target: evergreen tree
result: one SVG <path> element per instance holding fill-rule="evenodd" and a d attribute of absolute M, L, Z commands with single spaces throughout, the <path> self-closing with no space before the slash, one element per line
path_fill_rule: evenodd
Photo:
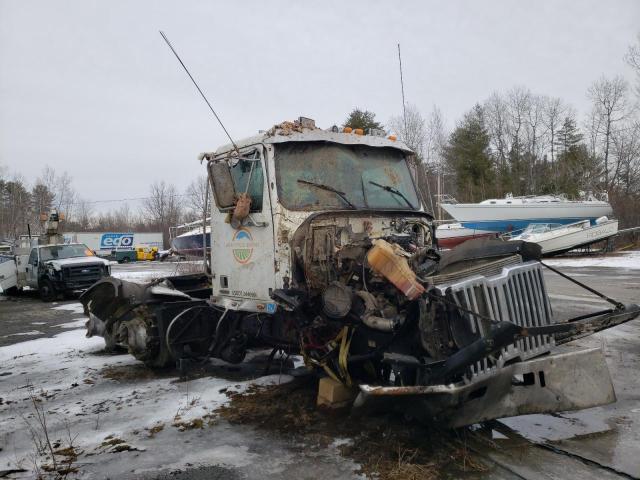
<path fill-rule="evenodd" d="M 568 152 L 572 147 L 576 147 L 582 141 L 583 137 L 576 125 L 576 121 L 570 117 L 566 117 L 561 128 L 557 131 L 557 136 L 555 140 L 556 151 L 560 154 L 564 152 Z"/>
<path fill-rule="evenodd" d="M 449 143 L 445 148 L 444 157 L 450 169 L 454 172 L 457 180 L 458 196 L 464 199 L 473 201 L 482 199 L 493 192 L 493 183 L 494 173 L 491 158 L 489 154 L 490 138 L 485 124 L 483 110 L 480 105 L 476 105 L 471 111 L 466 114 L 461 122 L 450 136 Z"/>
<path fill-rule="evenodd" d="M 343 127 L 349 127 L 355 129 L 362 129 L 366 132 L 370 129 L 384 129 L 383 125 L 375 120 L 375 113 L 365 110 L 361 110 L 356 107 L 349 115 L 343 125 Z"/>

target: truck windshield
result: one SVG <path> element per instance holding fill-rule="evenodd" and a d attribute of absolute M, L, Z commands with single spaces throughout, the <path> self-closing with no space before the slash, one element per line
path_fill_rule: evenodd
<path fill-rule="evenodd" d="M 40 257 L 42 261 L 79 257 L 94 256 L 93 252 L 86 246 L 82 244 L 73 244 L 71 245 L 60 245 L 44 247 L 40 248 Z"/>
<path fill-rule="evenodd" d="M 371 147 L 362 145 L 357 146 L 328 143 L 312 143 L 292 142 L 277 145 L 275 155 L 277 185 L 280 202 L 288 209 L 299 210 L 343 209 L 348 208 L 369 209 L 411 209 L 418 208 L 420 204 L 406 161 L 401 151 L 390 148 Z M 331 188 L 318 188 L 317 185 Z"/>

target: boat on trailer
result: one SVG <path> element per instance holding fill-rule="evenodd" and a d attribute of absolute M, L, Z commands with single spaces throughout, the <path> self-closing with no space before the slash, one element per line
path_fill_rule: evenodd
<path fill-rule="evenodd" d="M 595 225 L 595 220 L 604 216 L 610 217 L 613 212 L 605 193 L 600 199 L 591 194 L 584 195 L 582 200 L 569 200 L 562 195 L 524 196 L 518 197 L 508 194 L 504 199 L 488 199 L 478 203 L 458 203 L 451 197 L 440 203 L 441 207 L 463 227 L 475 231 L 490 231 L 500 233 L 525 230 L 530 224 L 557 224 L 564 225 L 571 224 L 585 220 L 589 220 L 591 225 Z"/>
<path fill-rule="evenodd" d="M 565 225 L 557 224 L 531 224 L 519 235 L 512 236 L 509 240 L 522 240 L 540 245 L 543 255 L 553 255 L 567 252 L 574 249 L 588 246 L 615 236 L 618 232 L 618 220 L 609 219 L 605 216 L 595 220 L 595 226 L 588 219 Z"/>

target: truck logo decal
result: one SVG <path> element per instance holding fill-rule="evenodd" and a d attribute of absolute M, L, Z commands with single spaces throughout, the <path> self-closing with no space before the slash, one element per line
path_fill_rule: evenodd
<path fill-rule="evenodd" d="M 247 264 L 251 259 L 255 244 L 249 231 L 241 228 L 234 233 L 232 244 L 232 251 L 234 258 L 238 263 Z"/>
<path fill-rule="evenodd" d="M 133 233 L 104 233 L 101 237 L 100 245 L 100 249 L 106 249 L 104 250 L 113 249 L 130 249 L 133 247 L 134 235 Z"/>

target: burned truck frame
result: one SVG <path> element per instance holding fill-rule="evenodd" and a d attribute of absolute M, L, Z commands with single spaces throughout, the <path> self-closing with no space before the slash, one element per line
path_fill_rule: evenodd
<path fill-rule="evenodd" d="M 411 150 L 391 137 L 316 128 L 312 121 L 303 118 L 295 122 L 285 122 L 262 134 L 200 156 L 208 172 L 213 199 L 210 210 L 212 239 L 208 274 L 165 278 L 142 285 L 111 278 L 101 281 L 80 298 L 89 317 L 87 335 L 102 335 L 109 347 L 121 346 L 151 367 L 215 357 L 234 364 L 242 361 L 248 348 L 265 347 L 303 356 L 305 364 L 359 390 L 355 407 L 379 404 L 408 411 L 419 419 L 442 421 L 454 427 L 511 415 L 581 409 L 616 401 L 602 349 L 562 349 L 561 344 L 637 317 L 638 305 L 622 305 L 610 299 L 613 308 L 559 323 L 554 318 L 546 290 L 539 248 L 533 244 L 486 239 L 470 241 L 446 253 L 435 248 L 431 215 L 426 212 L 411 173 Z"/>

